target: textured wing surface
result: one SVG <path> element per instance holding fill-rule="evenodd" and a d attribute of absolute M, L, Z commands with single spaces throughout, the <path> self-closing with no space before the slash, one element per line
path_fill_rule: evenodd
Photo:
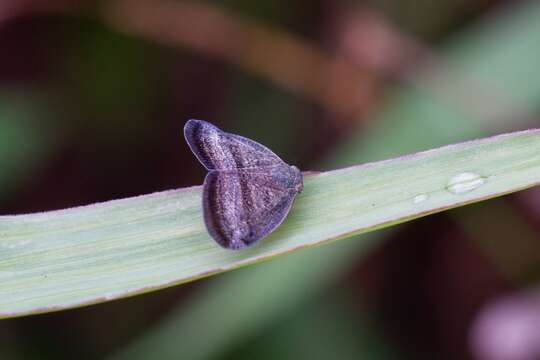
<path fill-rule="evenodd" d="M 285 164 L 282 160 L 270 150 L 262 145 L 252 140 L 236 135 L 224 132 L 215 126 L 207 122 L 199 120 L 189 120 L 184 127 L 184 135 L 189 146 L 201 163 L 209 170 L 227 170 L 234 169 L 266 167 Z"/>
<path fill-rule="evenodd" d="M 249 169 L 234 171 L 211 171 L 205 179 L 203 194 L 203 207 L 205 224 L 210 234 L 222 247 L 235 250 L 244 248 L 253 244 L 270 233 L 283 221 L 292 205 L 296 192 L 285 185 L 270 173 Z"/>

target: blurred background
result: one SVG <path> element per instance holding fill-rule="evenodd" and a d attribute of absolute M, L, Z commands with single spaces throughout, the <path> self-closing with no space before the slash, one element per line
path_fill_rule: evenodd
<path fill-rule="evenodd" d="M 204 171 L 189 151 L 182 137 L 182 127 L 188 118 L 207 119 L 227 131 L 247 136 L 267 145 L 288 162 L 306 170 L 324 170 L 381 159 L 492 134 L 540 126 L 537 113 L 540 108 L 540 3 L 536 1 L 466 0 L 336 0 L 182 1 L 166 0 L 0 0 L 0 215 L 59 209 L 203 183 Z M 0 321 L 0 359 L 459 359 L 532 360 L 540 358 L 540 190 L 534 189 L 435 215 L 381 231 L 327 245 L 196 282 L 128 299 L 61 312 Z"/>

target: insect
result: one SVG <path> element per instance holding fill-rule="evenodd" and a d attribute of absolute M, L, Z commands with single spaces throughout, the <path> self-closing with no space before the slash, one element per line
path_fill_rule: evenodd
<path fill-rule="evenodd" d="M 303 175 L 297 167 L 288 165 L 269 149 L 254 141 L 238 135 L 226 133 L 210 123 L 200 120 L 189 120 L 184 126 L 184 136 L 191 150 L 208 171 L 204 181 L 202 201 L 204 222 L 211 237 L 222 247 L 231 250 L 239 250 L 250 246 L 266 236 L 282 223 L 289 211 L 295 197 L 303 188 Z"/>

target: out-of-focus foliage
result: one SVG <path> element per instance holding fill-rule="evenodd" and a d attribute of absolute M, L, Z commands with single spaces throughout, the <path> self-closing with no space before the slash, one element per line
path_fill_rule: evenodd
<path fill-rule="evenodd" d="M 21 94 L 10 94 L 6 91 L 0 94 L 0 191 L 0 199 L 7 197 L 6 193 L 10 190 L 17 191 L 19 179 L 31 174 L 32 169 L 40 166 L 40 162 L 46 160 L 46 155 L 55 149 L 52 142 L 53 124 L 48 126 L 39 124 L 38 119 L 40 115 L 39 106 L 33 96 L 25 96 Z M 45 115 L 42 120 L 48 121 Z"/>

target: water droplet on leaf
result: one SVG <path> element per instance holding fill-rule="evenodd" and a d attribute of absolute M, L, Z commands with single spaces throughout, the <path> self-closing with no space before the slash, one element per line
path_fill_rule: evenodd
<path fill-rule="evenodd" d="M 470 172 L 464 172 L 459 174 L 452 177 L 447 184 L 446 189 L 453 194 L 457 195 L 466 193 L 474 190 L 485 184 L 487 179 L 478 174 Z"/>

